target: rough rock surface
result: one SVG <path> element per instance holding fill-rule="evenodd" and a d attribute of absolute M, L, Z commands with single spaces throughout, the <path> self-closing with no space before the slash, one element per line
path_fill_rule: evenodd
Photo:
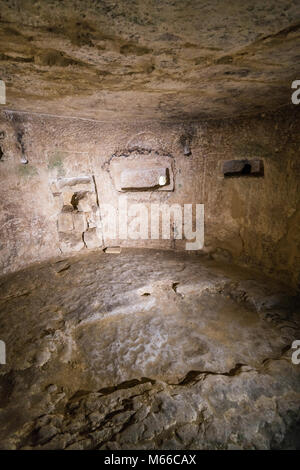
<path fill-rule="evenodd" d="M 300 366 L 291 362 L 291 343 L 300 337 L 299 301 L 292 292 L 255 272 L 221 264 L 202 256 L 164 251 L 127 250 L 118 255 L 98 253 L 51 261 L 1 278 L 0 315 L 1 326 L 0 337 L 7 345 L 7 364 L 0 367 L 0 439 L 2 448 L 43 449 L 238 449 L 300 448 Z"/>
<path fill-rule="evenodd" d="M 255 113 L 277 108 L 290 102 L 292 81 L 299 78 L 299 33 L 300 11 L 298 0 L 253 0 L 249 3 L 243 0 L 227 0 L 226 5 L 218 0 L 117 0 L 84 0 L 48 1 L 20 0 L 1 0 L 0 33 L 0 77 L 7 83 L 7 108 L 104 120 L 117 118 L 125 120 L 156 119 L 168 120 L 234 116 Z"/>
<path fill-rule="evenodd" d="M 203 203 L 205 208 L 205 250 L 217 258 L 245 265 L 252 264 L 284 282 L 300 288 L 300 166 L 298 157 L 300 144 L 300 105 L 291 111 L 233 120 L 167 124 L 158 122 L 140 124 L 130 123 L 100 123 L 74 119 L 56 118 L 15 113 L 0 113 L 0 132 L 5 134 L 0 143 L 3 153 L 0 163 L 1 180 L 0 191 L 0 269 L 4 272 L 15 271 L 33 262 L 40 261 L 60 254 L 61 242 L 67 250 L 86 249 L 82 240 L 68 231 L 59 241 L 57 226 L 61 205 L 58 197 L 53 197 L 53 181 L 94 175 L 99 204 L 109 203 L 117 209 L 120 195 L 115 184 L 113 170 L 113 163 L 122 160 L 125 169 L 129 160 L 136 158 L 137 168 L 143 168 L 149 158 L 154 155 L 168 167 L 171 161 L 170 184 L 160 189 L 167 189 L 171 184 L 174 190 L 126 191 L 128 204 L 143 203 L 149 208 L 149 204 L 190 204 Z M 256 178 L 226 178 L 223 173 L 224 160 L 263 160 L 265 176 Z M 125 245 L 133 247 L 185 249 L 185 240 L 174 239 L 174 233 L 169 241 L 161 239 L 131 240 L 104 239 L 103 246 Z M 98 225 L 93 213 L 89 212 L 88 226 L 92 231 L 85 237 L 98 243 L 92 229 Z M 184 138 L 189 138 L 191 155 L 185 155 Z M 26 166 L 20 163 L 23 151 L 29 162 Z M 79 206 L 84 203 L 86 199 L 80 199 Z"/>

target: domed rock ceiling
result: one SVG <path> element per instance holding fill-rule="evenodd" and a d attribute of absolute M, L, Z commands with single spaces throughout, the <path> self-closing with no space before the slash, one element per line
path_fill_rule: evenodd
<path fill-rule="evenodd" d="M 21 1 L 1 0 L 0 25 L 0 77 L 7 84 L 7 109 L 109 120 L 118 119 L 159 119 L 164 120 L 214 118 L 251 114 L 278 108 L 290 102 L 291 82 L 299 76 L 300 16 L 298 0 L 240 1 L 226 1 L 226 9 L 220 0 L 172 0 L 163 2 L 156 0 L 84 1 L 75 0 L 59 1 Z"/>

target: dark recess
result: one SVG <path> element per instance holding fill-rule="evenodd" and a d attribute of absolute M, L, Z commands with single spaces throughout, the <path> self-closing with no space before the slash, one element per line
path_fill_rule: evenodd
<path fill-rule="evenodd" d="M 253 159 L 251 160 L 231 160 L 223 162 L 223 173 L 224 177 L 264 177 L 264 169 L 263 160 Z"/>

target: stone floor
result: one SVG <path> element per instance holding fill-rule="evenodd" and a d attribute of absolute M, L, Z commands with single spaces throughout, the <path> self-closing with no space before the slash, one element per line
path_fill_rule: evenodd
<path fill-rule="evenodd" d="M 7 365 L 0 365 L 0 448 L 9 449 L 238 449 L 300 448 L 300 365 L 291 364 L 292 341 L 300 338 L 300 313 L 298 300 L 292 292 L 252 271 L 218 263 L 205 257 L 193 254 L 146 250 L 123 250 L 121 254 L 94 253 L 41 264 L 0 279 L 0 338 L 7 343 Z"/>

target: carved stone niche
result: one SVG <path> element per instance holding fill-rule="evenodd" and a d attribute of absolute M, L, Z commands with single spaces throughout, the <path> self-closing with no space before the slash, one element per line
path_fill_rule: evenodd
<path fill-rule="evenodd" d="M 174 191 L 173 161 L 171 157 L 167 156 L 148 155 L 136 153 L 125 156 L 121 155 L 113 158 L 110 164 L 110 172 L 116 189 L 121 192 L 132 191 Z"/>
<path fill-rule="evenodd" d="M 96 191 L 93 177 L 89 175 L 86 176 L 80 176 L 69 178 L 59 178 L 50 182 L 50 186 L 58 211 L 57 226 L 61 250 L 65 253 L 82 250 L 84 247 L 92 249 L 102 246 L 101 228 L 98 213 L 98 207 Z"/>
<path fill-rule="evenodd" d="M 248 160 L 244 159 L 242 160 L 230 160 L 224 162 L 222 170 L 224 177 L 247 177 L 249 176 L 260 177 L 264 176 L 264 168 L 263 161 L 258 159 L 252 159 Z"/>

